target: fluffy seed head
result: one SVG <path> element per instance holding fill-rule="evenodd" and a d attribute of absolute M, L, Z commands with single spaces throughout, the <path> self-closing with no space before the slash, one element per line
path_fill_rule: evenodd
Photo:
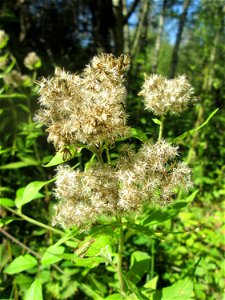
<path fill-rule="evenodd" d="M 140 150 L 136 153 L 127 146 L 121 150 L 121 155 L 115 167 L 96 165 L 83 172 L 72 170 L 68 167 L 59 167 L 57 177 L 55 194 L 59 201 L 55 208 L 56 213 L 54 219 L 54 223 L 57 223 L 64 227 L 77 226 L 87 226 L 95 222 L 99 215 L 103 214 L 108 216 L 125 215 L 140 212 L 146 206 L 151 206 L 156 205 L 162 207 L 172 202 L 176 187 L 184 186 L 187 191 L 191 187 L 190 170 L 185 163 L 177 162 L 177 148 L 162 140 L 153 145 L 149 143 L 142 146 Z"/>
<path fill-rule="evenodd" d="M 48 79 L 42 79 L 40 82 L 40 98 L 39 100 L 42 107 L 36 116 L 36 121 L 43 123 L 48 127 L 47 130 L 49 134 L 48 140 L 54 143 L 57 150 L 60 150 L 66 145 L 78 143 L 93 145 L 97 145 L 102 142 L 112 143 L 117 137 L 128 135 L 129 129 L 126 124 L 127 116 L 124 109 L 126 94 L 126 90 L 123 81 L 123 75 L 129 62 L 127 57 L 123 56 L 116 58 L 109 54 L 103 54 L 93 58 L 90 64 L 86 67 L 81 75 L 70 74 L 59 68 L 56 68 L 55 77 Z"/>
<path fill-rule="evenodd" d="M 154 74 L 146 78 L 141 91 L 139 94 L 144 97 L 144 102 L 146 109 L 152 111 L 156 115 L 160 115 L 158 116 L 164 115 L 168 113 L 174 114 L 178 114 L 187 108 L 191 101 L 196 100 L 192 97 L 193 95 L 193 88 L 189 83 L 184 75 L 178 77 L 173 79 L 167 79 L 160 75 Z"/>
<path fill-rule="evenodd" d="M 40 60 L 39 56 L 34 52 L 29 52 L 25 58 L 24 61 L 24 66 L 31 70 L 35 69 L 35 66 Z"/>

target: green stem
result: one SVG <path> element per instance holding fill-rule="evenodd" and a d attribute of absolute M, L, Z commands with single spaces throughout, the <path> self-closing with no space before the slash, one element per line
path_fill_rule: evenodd
<path fill-rule="evenodd" d="M 45 224 L 35 220 L 27 216 L 20 212 L 15 211 L 15 210 L 3 205 L 4 208 L 16 215 L 29 222 L 30 223 L 34 224 L 38 226 L 46 229 L 62 236 L 66 235 L 65 234 L 64 232 L 54 228 Z"/>
<path fill-rule="evenodd" d="M 117 271 L 120 288 L 120 293 L 122 297 L 124 297 L 126 296 L 125 289 L 125 285 L 123 277 L 122 267 L 123 261 L 123 255 L 124 241 L 124 237 L 123 228 L 122 219 L 121 217 L 117 217 L 117 220 L 120 225 L 119 237 L 118 242 L 118 256 Z"/>
<path fill-rule="evenodd" d="M 163 116 L 161 116 L 161 120 L 159 130 L 158 140 L 161 140 L 162 138 L 164 126 L 164 121 L 165 117 Z"/>
<path fill-rule="evenodd" d="M 154 239 L 152 239 L 151 248 L 151 265 L 150 274 L 150 278 L 151 280 L 154 276 L 154 272 L 155 256 L 155 243 Z"/>
<path fill-rule="evenodd" d="M 111 159 L 108 146 L 107 144 L 105 145 L 107 160 L 108 164 L 111 165 Z"/>

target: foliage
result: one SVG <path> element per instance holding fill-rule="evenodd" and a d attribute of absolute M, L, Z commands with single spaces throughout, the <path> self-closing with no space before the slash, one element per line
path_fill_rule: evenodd
<path fill-rule="evenodd" d="M 0 73 L 1 131 L 1 185 L 0 189 L 1 215 L 0 228 L 3 238 L 0 245 L 1 291 L 1 299 L 95 299 L 123 299 L 120 291 L 117 266 L 118 262 L 118 242 L 121 232 L 121 226 L 115 218 L 100 217 L 92 228 L 80 232 L 76 227 L 65 230 L 51 226 L 52 208 L 55 202 L 53 191 L 55 167 L 67 161 L 72 168 L 88 169 L 95 159 L 85 147 L 67 149 L 66 155 L 61 152 L 56 153 L 46 141 L 46 135 L 41 126 L 34 124 L 32 119 L 37 107 L 37 91 L 36 78 L 45 73 L 49 73 L 53 66 L 48 62 L 48 68 L 40 61 L 32 69 L 26 69 L 22 64 L 24 57 L 12 55 L 9 36 L 0 45 L 0 64 L 5 60 L 5 64 Z M 209 300 L 222 299 L 224 287 L 224 266 L 221 264 L 225 247 L 223 218 L 225 189 L 224 180 L 225 151 L 224 146 L 224 99 L 222 82 L 223 64 L 222 45 L 210 42 L 221 29 L 222 10 L 218 11 L 218 5 L 211 5 L 206 1 L 202 1 L 202 6 L 198 6 L 195 22 L 186 26 L 186 39 L 180 50 L 180 60 L 178 66 L 178 73 L 185 73 L 190 77 L 200 101 L 194 110 L 182 113 L 181 117 L 168 117 L 164 125 L 164 136 L 169 140 L 177 143 L 193 171 L 194 190 L 188 195 L 179 191 L 179 197 L 174 203 L 163 210 L 156 208 L 147 208 L 143 214 L 132 217 L 123 218 L 124 247 L 123 252 L 123 279 L 125 283 L 127 295 L 125 299 L 180 300 L 188 299 Z M 143 82 L 143 73 L 149 73 L 152 64 L 148 53 L 154 53 L 151 45 L 142 50 L 135 56 L 129 76 L 129 88 L 128 107 L 132 129 L 128 142 L 137 150 L 141 143 L 149 139 L 155 140 L 162 122 L 144 110 L 143 104 L 137 94 Z M 169 39 L 163 39 L 160 51 L 158 70 L 162 75 L 168 74 L 172 47 Z M 89 49 L 78 44 L 76 64 L 81 68 L 86 64 Z M 111 152 L 112 161 L 117 159 L 122 140 L 118 140 Z M 57 51 L 55 61 L 71 67 L 71 62 L 63 58 L 61 62 Z M 155 41 L 156 31 L 152 30 L 150 40 Z M 212 60 L 214 45 L 218 51 Z M 19 74 L 19 81 L 15 82 L 15 75 Z M 84 9 L 89 22 L 90 14 Z M 170 0 L 168 6 L 174 5 Z"/>

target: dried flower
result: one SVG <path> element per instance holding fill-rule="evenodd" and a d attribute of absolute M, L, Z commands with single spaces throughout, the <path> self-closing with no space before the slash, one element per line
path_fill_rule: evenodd
<path fill-rule="evenodd" d="M 12 86 L 16 88 L 20 86 L 24 83 L 25 79 L 26 80 L 30 78 L 26 75 L 23 75 L 19 72 L 15 70 L 12 71 L 12 72 L 4 76 L 3 79 L 5 83 L 6 84 Z"/>
<path fill-rule="evenodd" d="M 122 149 L 120 157 L 117 164 L 114 168 L 106 165 L 102 166 L 97 165 L 92 167 L 88 170 L 83 172 L 71 170 L 69 167 L 59 167 L 57 176 L 56 187 L 56 196 L 61 201 L 55 206 L 56 214 L 54 218 L 54 223 L 57 223 L 64 227 L 77 226 L 87 226 L 96 221 L 99 215 L 105 214 L 109 216 L 124 215 L 140 212 L 145 206 L 152 206 L 156 205 L 163 207 L 172 201 L 175 193 L 175 188 L 179 186 L 184 186 L 187 190 L 191 187 L 190 170 L 186 164 L 175 161 L 177 154 L 177 148 L 162 140 L 153 145 L 149 144 L 143 145 L 140 150 L 136 153 L 127 146 Z"/>
<path fill-rule="evenodd" d="M 40 64 L 40 59 L 38 55 L 34 52 L 29 52 L 25 58 L 24 61 L 24 66 L 31 70 L 34 70 L 37 66 L 37 64 Z"/>
<path fill-rule="evenodd" d="M 36 120 L 45 124 L 48 128 L 49 135 L 48 140 L 54 143 L 57 150 L 61 150 L 65 145 L 79 143 L 94 145 L 98 145 L 102 142 L 112 143 L 119 136 L 124 136 L 128 134 L 128 128 L 126 124 L 127 115 L 124 110 L 124 104 L 126 96 L 126 90 L 123 84 L 123 76 L 128 64 L 128 59 L 125 55 L 117 58 L 109 54 L 103 54 L 93 58 L 90 64 L 84 70 L 81 76 L 70 74 L 57 67 L 54 78 L 48 79 L 42 79 L 40 83 L 40 103 L 43 108 L 37 113 Z"/>
<path fill-rule="evenodd" d="M 187 80 L 185 76 L 180 76 L 176 78 L 172 79 L 167 79 L 160 75 L 154 74 L 146 78 L 141 91 L 139 94 L 144 97 L 144 102 L 146 109 L 150 110 L 156 115 L 164 115 L 168 113 L 174 114 L 178 114 L 187 108 L 187 107 L 194 98 L 192 98 L 193 94 L 193 89 Z"/>

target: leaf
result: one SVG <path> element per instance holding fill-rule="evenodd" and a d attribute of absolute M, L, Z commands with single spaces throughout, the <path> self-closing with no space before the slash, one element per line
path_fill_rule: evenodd
<path fill-rule="evenodd" d="M 103 298 L 97 293 L 91 289 L 88 285 L 84 284 L 79 284 L 79 288 L 88 296 L 92 298 L 90 299 L 99 300 L 104 300 L 104 298 Z"/>
<path fill-rule="evenodd" d="M 153 118 L 152 121 L 156 124 L 161 125 L 161 121 L 159 119 Z"/>
<path fill-rule="evenodd" d="M 54 181 L 56 179 L 54 178 L 48 181 L 34 181 L 28 184 L 24 189 L 21 196 L 16 198 L 15 203 L 18 208 L 20 208 L 25 204 L 31 202 L 32 200 L 40 198 L 40 196 L 42 196 L 43 195 L 37 192 L 44 186 Z"/>
<path fill-rule="evenodd" d="M 185 278 L 176 282 L 172 285 L 168 287 L 162 289 L 162 299 L 160 300 L 190 300 L 193 294 L 193 283 L 189 276 Z"/>
<path fill-rule="evenodd" d="M 25 158 L 20 158 L 23 160 L 16 162 L 7 164 L 0 167 L 0 169 L 15 169 L 25 167 L 34 166 L 38 166 L 39 164 L 39 162 L 38 161 L 33 159 L 29 157 L 23 157 Z"/>
<path fill-rule="evenodd" d="M 15 220 L 21 220 L 21 219 L 16 217 L 10 216 L 9 217 L 1 218 L 0 221 L 0 227 L 2 227 L 10 223 Z"/>
<path fill-rule="evenodd" d="M 123 272 L 123 277 L 127 286 L 129 289 L 131 291 L 136 295 L 139 300 L 150 300 L 144 295 L 142 294 L 144 293 L 141 293 L 135 284 L 127 278 L 127 277 Z"/>
<path fill-rule="evenodd" d="M 139 130 L 135 128 L 131 128 L 131 132 L 132 136 L 130 137 L 133 137 L 140 140 L 140 141 L 144 142 L 148 140 L 148 138 L 146 134 L 140 130 Z"/>
<path fill-rule="evenodd" d="M 56 156 L 53 156 L 49 163 L 45 165 L 42 166 L 44 167 L 50 167 L 55 166 L 61 164 L 65 162 L 65 160 L 63 160 L 63 153 L 58 152 L 54 155 Z"/>
<path fill-rule="evenodd" d="M 97 266 L 101 263 L 104 263 L 105 261 L 105 259 L 103 258 L 98 256 L 96 257 L 83 258 L 79 257 L 74 253 L 75 254 L 66 253 L 62 253 L 64 254 L 58 254 L 58 256 L 66 260 L 67 260 L 71 261 L 75 263 L 75 266 L 85 267 L 88 268 L 93 268 Z"/>
<path fill-rule="evenodd" d="M 105 298 L 105 300 L 124 300 L 124 298 L 122 298 L 122 296 L 120 294 L 116 293 L 115 294 L 111 294 L 111 295 Z"/>
<path fill-rule="evenodd" d="M 206 125 L 207 125 L 207 124 L 210 120 L 217 112 L 220 109 L 218 108 L 214 110 L 206 120 L 204 123 L 203 123 L 198 127 L 193 129 L 186 132 L 185 132 L 173 140 L 173 142 L 176 142 L 183 139 L 188 136 L 193 134 L 194 132 L 199 130 Z"/>
<path fill-rule="evenodd" d="M 15 202 L 11 199 L 7 198 L 0 198 L 0 205 L 8 207 L 14 207 L 15 206 Z"/>
<path fill-rule="evenodd" d="M 32 268 L 38 264 L 36 259 L 32 256 L 29 254 L 25 254 L 24 256 L 22 255 L 14 259 L 8 266 L 4 271 L 5 273 L 10 274 L 14 274 L 19 273 L 21 272 Z"/>
<path fill-rule="evenodd" d="M 58 246 L 58 247 L 54 245 L 55 246 L 52 246 L 48 247 L 43 256 L 41 261 L 42 265 L 48 265 L 53 264 L 63 259 L 63 258 L 58 255 L 64 253 L 65 249 L 66 248 L 62 246 Z"/>
<path fill-rule="evenodd" d="M 31 285 L 29 289 L 25 295 L 25 300 L 41 300 L 43 299 L 42 292 L 42 285 L 40 280 L 39 279 L 35 279 Z"/>
<path fill-rule="evenodd" d="M 129 280 L 136 284 L 142 279 L 143 275 L 149 272 L 150 267 L 150 263 L 151 259 L 149 255 L 145 252 L 140 251 L 136 251 L 132 253 L 131 257 L 131 261 L 130 268 L 128 274 L 128 276 Z"/>
<path fill-rule="evenodd" d="M 185 201 L 178 201 L 176 202 L 172 205 L 167 208 L 168 209 L 164 211 L 157 209 L 159 210 L 154 210 L 148 217 L 143 220 L 141 224 L 144 226 L 148 226 L 164 222 L 170 219 L 171 219 L 177 215 L 183 207 L 187 206 L 187 204 L 193 201 L 197 194 L 199 190 L 195 190 L 191 195 L 187 197 Z"/>
<path fill-rule="evenodd" d="M 96 256 L 100 255 L 105 247 L 109 248 L 113 241 L 113 240 L 112 236 L 106 235 L 101 235 L 94 238 L 94 241 L 90 246 L 85 254 L 87 256 Z"/>

